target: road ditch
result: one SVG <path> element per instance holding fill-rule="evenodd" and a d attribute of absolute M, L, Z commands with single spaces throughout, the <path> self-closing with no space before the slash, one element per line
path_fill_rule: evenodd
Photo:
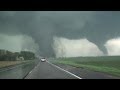
<path fill-rule="evenodd" d="M 35 60 L 33 61 L 25 62 L 20 64 L 9 66 L 8 67 L 0 68 L 0 79 L 24 79 L 25 76 L 38 64 L 39 60 Z"/>

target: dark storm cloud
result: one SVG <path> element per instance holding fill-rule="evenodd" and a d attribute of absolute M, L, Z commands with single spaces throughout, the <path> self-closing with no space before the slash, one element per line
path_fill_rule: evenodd
<path fill-rule="evenodd" d="M 96 12 L 94 13 L 92 23 L 91 21 L 86 24 L 85 28 L 84 26 L 83 32 L 88 39 L 89 40 L 96 44 L 97 44 L 97 45 L 100 49 L 106 53 L 106 50 L 103 44 L 109 39 L 110 39 L 120 36 L 120 12 L 114 12 L 116 11 L 111 12 L 107 11 L 105 12 Z"/>
<path fill-rule="evenodd" d="M 2 12 L 1 10 L 0 15 L 0 33 L 11 34 L 23 34 L 31 36 L 35 41 L 35 42 L 39 44 L 40 50 L 43 53 L 40 53 L 41 55 L 46 56 L 54 56 L 54 53 L 52 47 L 53 41 L 53 37 L 56 36 L 65 37 L 71 39 L 77 39 L 85 37 L 92 42 L 99 46 L 100 49 L 105 52 L 104 44 L 106 40 L 113 38 L 113 37 L 120 36 L 120 12 L 108 12 L 110 11 L 102 12 L 65 12 L 45 11 L 47 12 L 43 11 L 35 12 L 36 11 L 31 12 L 26 11 L 20 12 L 10 12 L 12 11 L 6 12 Z"/>

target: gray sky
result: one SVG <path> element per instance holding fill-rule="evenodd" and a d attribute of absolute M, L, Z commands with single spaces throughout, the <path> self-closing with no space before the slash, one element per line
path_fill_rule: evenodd
<path fill-rule="evenodd" d="M 105 53 L 106 53 L 107 50 L 104 45 L 105 44 L 107 40 L 118 37 L 120 36 L 120 12 L 118 11 L 22 11 L 16 11 L 18 12 L 12 11 L 8 11 L 10 12 L 4 11 L 0 11 L 0 34 L 13 35 L 27 35 L 31 37 L 35 40 L 35 43 L 39 45 L 40 54 L 46 56 L 55 56 L 55 54 L 52 47 L 53 42 L 53 38 L 54 36 L 67 38 L 70 39 L 78 39 L 85 38 L 89 41 L 93 43 L 98 46 L 99 49 Z M 27 43 L 26 41 L 26 45 L 28 45 Z"/>

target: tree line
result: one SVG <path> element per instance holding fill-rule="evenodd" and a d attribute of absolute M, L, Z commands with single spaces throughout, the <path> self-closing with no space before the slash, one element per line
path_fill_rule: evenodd
<path fill-rule="evenodd" d="M 11 61 L 24 60 L 34 60 L 35 58 L 35 54 L 33 52 L 27 51 L 16 52 L 12 52 L 7 50 L 1 50 L 0 48 L 0 61 Z"/>

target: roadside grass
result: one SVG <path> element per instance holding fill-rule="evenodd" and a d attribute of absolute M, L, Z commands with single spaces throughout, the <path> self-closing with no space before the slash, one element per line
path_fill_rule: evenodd
<path fill-rule="evenodd" d="M 83 57 L 69 58 L 59 58 L 56 60 L 51 61 L 54 63 L 58 63 L 70 65 L 78 68 L 84 68 L 95 71 L 106 73 L 110 75 L 116 76 L 120 77 L 120 56 L 109 56 L 105 57 Z"/>
<path fill-rule="evenodd" d="M 2 68 L 15 65 L 24 63 L 31 62 L 31 60 L 26 60 L 28 61 L 0 61 L 0 68 Z"/>

